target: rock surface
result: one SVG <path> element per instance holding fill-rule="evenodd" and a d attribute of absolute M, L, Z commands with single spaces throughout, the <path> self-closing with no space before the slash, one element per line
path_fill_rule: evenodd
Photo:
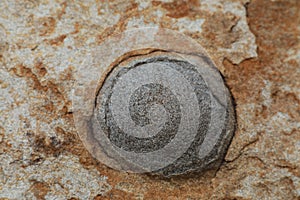
<path fill-rule="evenodd" d="M 251 0 L 157 1 L 86 1 L 28 1 L 0 0 L 0 199 L 177 199 L 300 199 L 300 70 L 300 45 L 299 41 L 300 29 L 300 1 L 294 0 Z M 235 100 L 238 127 L 223 164 L 214 177 L 209 179 L 199 177 L 184 179 L 163 180 L 143 175 L 122 173 L 106 167 L 95 160 L 88 152 L 77 135 L 72 114 L 72 91 L 77 69 L 83 63 L 88 63 L 91 50 L 111 35 L 135 27 L 146 26 L 162 27 L 180 31 L 198 41 L 210 54 L 221 72 Z"/>

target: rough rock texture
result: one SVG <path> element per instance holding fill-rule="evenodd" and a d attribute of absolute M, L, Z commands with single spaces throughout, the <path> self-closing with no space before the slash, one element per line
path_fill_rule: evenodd
<path fill-rule="evenodd" d="M 300 26 L 300 1 L 296 0 L 223 0 L 155 1 L 71 1 L 55 0 L 22 1 L 2 0 L 0 6 L 0 199 L 239 199 L 300 199 L 300 67 Z M 88 62 L 91 47 L 97 46 L 110 35 L 135 27 L 151 26 L 168 28 L 180 31 L 193 38 L 205 47 L 219 67 L 235 100 L 238 127 L 223 164 L 214 177 L 209 179 L 199 177 L 184 179 L 162 180 L 144 175 L 122 173 L 108 168 L 94 160 L 84 147 L 78 136 L 73 122 L 71 100 L 73 84 L 75 80 L 76 68 L 84 62 Z"/>

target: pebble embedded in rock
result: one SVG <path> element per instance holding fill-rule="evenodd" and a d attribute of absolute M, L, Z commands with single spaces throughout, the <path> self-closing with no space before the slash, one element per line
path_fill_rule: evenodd
<path fill-rule="evenodd" d="M 188 62 L 187 60 L 162 54 L 143 58 L 137 58 L 120 66 L 115 66 L 111 73 L 107 76 L 96 98 L 96 108 L 94 114 L 95 119 L 94 123 L 99 123 L 101 128 L 93 132 L 100 146 L 105 150 L 108 144 L 113 147 L 114 153 L 106 151 L 106 156 L 118 163 L 125 166 L 126 171 L 141 172 L 148 172 L 165 176 L 181 175 L 193 172 L 203 172 L 209 169 L 217 169 L 224 156 L 233 135 L 234 127 L 234 113 L 230 95 L 222 80 L 218 79 L 213 80 L 215 76 L 220 77 L 219 73 L 207 57 L 201 57 L 202 66 L 197 66 Z M 108 139 L 104 144 L 103 136 Z"/>

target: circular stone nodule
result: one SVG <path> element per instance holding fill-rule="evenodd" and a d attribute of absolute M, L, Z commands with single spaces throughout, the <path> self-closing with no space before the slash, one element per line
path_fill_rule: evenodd
<path fill-rule="evenodd" d="M 94 138 L 102 151 L 102 159 L 111 166 L 116 169 L 134 172 L 147 172 L 169 176 L 205 171 L 211 169 L 217 169 L 225 155 L 233 135 L 235 123 L 233 106 L 230 95 L 218 71 L 208 57 L 202 56 L 196 57 L 199 61 L 195 64 L 180 56 L 174 56 L 164 53 L 147 56 L 138 56 L 127 62 L 122 62 L 115 66 L 106 78 L 97 94 L 95 104 L 93 119 L 91 125 Z"/>

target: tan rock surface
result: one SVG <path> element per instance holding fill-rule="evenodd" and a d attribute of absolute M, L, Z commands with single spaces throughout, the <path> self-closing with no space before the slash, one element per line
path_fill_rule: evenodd
<path fill-rule="evenodd" d="M 300 28 L 300 0 L 250 0 L 156 1 L 78 1 L 47 0 L 25 1 L 2 0 L 0 4 L 0 199 L 300 199 Z M 93 49 L 110 35 L 137 27 L 147 26 L 161 27 L 180 31 L 191 37 L 203 45 L 217 64 L 235 98 L 238 127 L 225 160 L 215 177 L 210 179 L 198 177 L 183 179 L 162 180 L 144 175 L 123 173 L 108 168 L 97 161 L 88 153 L 77 135 L 72 114 L 72 91 L 77 69 L 84 62 L 88 62 Z"/>

